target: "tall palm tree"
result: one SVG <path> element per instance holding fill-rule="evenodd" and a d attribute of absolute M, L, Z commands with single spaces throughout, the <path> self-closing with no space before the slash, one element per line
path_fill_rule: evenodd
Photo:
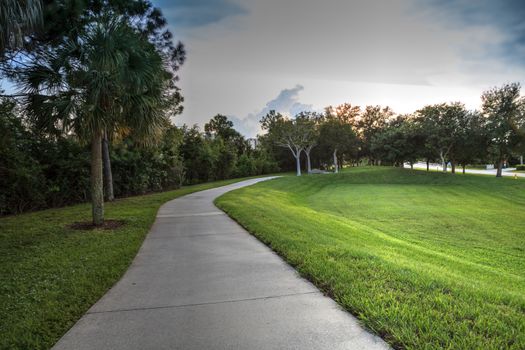
<path fill-rule="evenodd" d="M 0 57 L 7 48 L 15 48 L 22 45 L 24 36 L 30 33 L 42 23 L 42 7 L 41 0 L 2 0 L 0 3 Z"/>
<path fill-rule="evenodd" d="M 165 68 L 161 57 L 147 39 L 132 29 L 125 20 L 119 17 L 104 15 L 86 26 L 80 36 L 74 40 L 67 39 L 55 49 L 44 54 L 21 76 L 21 84 L 29 95 L 26 105 L 28 115 L 38 128 L 51 131 L 59 129 L 63 132 L 73 132 L 82 140 L 91 144 L 91 190 L 93 225 L 102 225 L 104 218 L 102 162 L 102 149 L 101 142 L 105 131 L 126 132 L 130 130 L 138 137 L 145 139 L 150 135 L 155 134 L 166 122 L 165 112 L 169 101 L 164 91 L 170 83 L 171 75 Z"/>

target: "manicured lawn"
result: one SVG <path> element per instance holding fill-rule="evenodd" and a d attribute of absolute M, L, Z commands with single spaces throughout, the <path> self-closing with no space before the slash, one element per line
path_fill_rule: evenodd
<path fill-rule="evenodd" d="M 106 218 L 125 220 L 125 225 L 113 231 L 98 230 L 80 231 L 67 228 L 72 222 L 90 220 L 90 206 L 85 204 L 9 217 L 0 219 L 0 349 L 48 349 L 117 281 L 131 262 L 155 218 L 158 207 L 167 201 L 189 193 L 224 185 L 242 180 L 236 179 L 186 187 L 173 191 L 120 199 L 106 206 Z"/>
<path fill-rule="evenodd" d="M 525 349 L 525 179 L 519 179 L 449 174 L 378 167 L 374 168 L 355 168 L 338 175 L 321 175 L 280 178 L 228 193 L 217 200 L 218 205 L 293 265 L 300 272 L 361 320 L 363 324 L 399 349 Z"/>

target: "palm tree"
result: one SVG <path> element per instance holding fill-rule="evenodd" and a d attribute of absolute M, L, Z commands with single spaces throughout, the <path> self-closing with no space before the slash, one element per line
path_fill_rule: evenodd
<path fill-rule="evenodd" d="M 131 28 L 123 18 L 105 15 L 88 24 L 75 40 L 67 39 L 55 49 L 45 53 L 22 75 L 21 82 L 29 96 L 26 105 L 28 115 L 37 127 L 49 131 L 58 129 L 62 132 L 73 132 L 81 140 L 91 144 L 91 190 L 93 225 L 102 225 L 104 218 L 103 180 L 102 171 L 102 139 L 105 132 L 126 133 L 132 131 L 135 136 L 145 139 L 154 134 L 166 123 L 165 111 L 168 106 L 169 99 L 165 92 L 173 76 L 165 69 L 161 56 L 147 39 Z"/>
<path fill-rule="evenodd" d="M 22 46 L 24 36 L 30 33 L 41 24 L 42 18 L 42 7 L 41 0 L 2 0 L 0 3 L 0 57 L 7 48 L 14 48 Z"/>

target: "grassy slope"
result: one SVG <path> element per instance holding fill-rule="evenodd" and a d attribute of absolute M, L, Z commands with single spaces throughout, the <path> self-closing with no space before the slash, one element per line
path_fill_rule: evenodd
<path fill-rule="evenodd" d="M 52 346 L 78 318 L 116 282 L 131 262 L 155 218 L 159 206 L 165 202 L 189 193 L 224 185 L 242 180 L 236 179 L 185 187 L 179 190 L 123 199 L 106 205 L 106 218 L 124 220 L 126 225 L 114 231 L 95 230 L 91 231 L 78 231 L 67 228 L 72 222 L 90 220 L 90 206 L 86 204 L 8 217 L 0 219 L 0 349 L 46 349 Z"/>
<path fill-rule="evenodd" d="M 351 170 L 339 175 L 322 175 L 298 178 L 282 178 L 228 193 L 217 200 L 218 205 L 281 255 L 318 286 L 336 299 L 341 305 L 361 319 L 364 324 L 397 348 L 420 349 L 525 349 L 525 181 L 508 178 L 497 179 L 483 176 L 455 175 L 387 168 L 364 168 Z"/>

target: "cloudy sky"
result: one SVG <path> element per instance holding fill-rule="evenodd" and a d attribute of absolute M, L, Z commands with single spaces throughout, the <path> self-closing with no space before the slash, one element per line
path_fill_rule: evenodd
<path fill-rule="evenodd" d="M 177 124 L 202 124 L 218 113 L 228 115 L 245 135 L 254 136 L 258 131 L 258 119 L 272 108 L 289 115 L 305 109 L 321 110 L 326 106 L 349 102 L 355 105 L 389 105 L 398 113 L 409 113 L 426 104 L 460 100 L 470 108 L 479 108 L 481 91 L 490 87 L 513 81 L 525 82 L 525 0 L 322 0 L 153 0 L 163 11 L 175 36 L 185 44 L 188 52 L 187 62 L 180 73 L 182 90 L 185 97 L 185 112 L 175 120 Z"/>

